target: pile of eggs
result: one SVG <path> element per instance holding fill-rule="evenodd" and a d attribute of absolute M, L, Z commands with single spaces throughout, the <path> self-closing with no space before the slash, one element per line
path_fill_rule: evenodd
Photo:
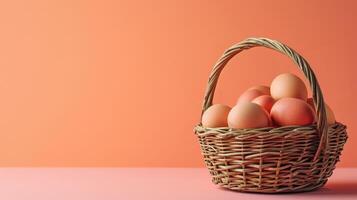
<path fill-rule="evenodd" d="M 313 124 L 316 120 L 315 107 L 312 98 L 308 98 L 307 88 L 302 80 L 294 74 L 288 73 L 283 73 L 274 78 L 270 86 L 257 86 L 247 89 L 238 99 L 236 105 L 232 108 L 226 105 L 220 104 L 215 104 L 211 106 L 203 113 L 202 120 L 202 125 L 209 128 L 224 127 L 234 128 L 238 129 L 247 128 L 276 127 L 282 126 L 297 125 L 303 126 Z M 329 106 L 325 103 L 328 124 L 335 124 L 335 118 L 334 114 Z"/>

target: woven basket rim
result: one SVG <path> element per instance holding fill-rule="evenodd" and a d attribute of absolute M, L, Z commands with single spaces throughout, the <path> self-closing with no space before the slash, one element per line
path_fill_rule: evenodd
<path fill-rule="evenodd" d="M 303 126 L 295 125 L 289 126 L 273 127 L 251 128 L 242 129 L 238 129 L 226 127 L 219 127 L 213 128 L 205 127 L 200 123 L 194 127 L 194 131 L 196 135 L 212 134 L 221 135 L 222 137 L 230 135 L 231 136 L 237 136 L 250 134 L 255 133 L 277 134 L 286 134 L 292 131 L 297 130 L 313 130 L 317 131 L 317 125 L 316 123 L 309 125 Z M 346 128 L 346 125 L 336 121 L 334 124 L 329 124 L 328 127 L 330 128 L 334 128 L 341 127 Z"/>

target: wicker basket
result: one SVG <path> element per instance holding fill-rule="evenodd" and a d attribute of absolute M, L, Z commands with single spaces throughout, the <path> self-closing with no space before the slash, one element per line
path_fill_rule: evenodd
<path fill-rule="evenodd" d="M 218 78 L 224 67 L 231 58 L 243 50 L 255 47 L 261 46 L 276 50 L 290 57 L 304 73 L 310 84 L 317 113 L 317 123 L 309 126 L 288 126 L 276 128 L 270 127 L 255 129 L 232 129 L 227 127 L 219 128 L 205 128 L 200 124 L 195 127 L 195 133 L 198 137 L 205 163 L 212 177 L 213 183 L 228 189 L 245 192 L 274 193 L 310 191 L 316 189 L 324 185 L 332 174 L 347 138 L 346 126 L 338 122 L 332 125 L 327 125 L 323 96 L 317 80 L 307 61 L 291 48 L 277 41 L 265 38 L 248 38 L 225 51 L 223 55 L 217 62 L 210 75 L 204 98 L 202 113 L 211 105 Z"/>

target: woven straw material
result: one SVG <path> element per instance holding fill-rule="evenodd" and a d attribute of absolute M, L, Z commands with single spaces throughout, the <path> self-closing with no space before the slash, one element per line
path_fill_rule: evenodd
<path fill-rule="evenodd" d="M 219 75 L 224 67 L 232 57 L 243 50 L 258 46 L 261 46 L 276 50 L 290 57 L 304 73 L 310 84 L 316 109 L 317 123 L 309 126 L 288 126 L 275 128 L 271 127 L 252 129 L 232 129 L 227 127 L 217 128 L 204 128 L 200 122 L 195 128 L 195 132 L 198 137 L 205 163 L 212 177 L 213 183 L 229 189 L 246 192 L 276 193 L 287 192 L 297 192 L 314 190 L 324 185 L 332 174 L 347 139 L 346 126 L 338 122 L 332 125 L 327 125 L 325 107 L 322 93 L 315 76 L 307 61 L 291 48 L 279 42 L 265 38 L 249 38 L 227 49 L 222 57 L 218 60 L 211 73 L 204 98 L 202 113 L 211 105 Z"/>

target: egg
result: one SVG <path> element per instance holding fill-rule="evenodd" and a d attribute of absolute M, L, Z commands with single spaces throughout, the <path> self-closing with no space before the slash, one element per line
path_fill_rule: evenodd
<path fill-rule="evenodd" d="M 329 105 L 325 103 L 325 108 L 327 119 L 327 123 L 330 124 L 334 124 L 336 122 L 334 113 L 333 112 Z M 307 101 L 308 104 L 312 107 L 315 112 L 316 112 L 315 110 L 315 106 L 314 103 L 313 98 L 308 98 Z"/>
<path fill-rule="evenodd" d="M 307 102 L 311 107 L 314 111 L 315 115 L 316 116 L 316 112 L 313 98 L 307 98 Z M 315 121 L 313 122 L 316 122 L 317 118 L 315 117 Z"/>
<path fill-rule="evenodd" d="M 325 106 L 327 118 L 327 123 L 330 124 L 335 124 L 336 120 L 335 121 L 335 116 L 331 108 L 325 103 Z"/>
<path fill-rule="evenodd" d="M 313 109 L 307 102 L 300 99 L 292 98 L 283 98 L 279 100 L 278 100 L 273 106 L 270 113 L 271 117 L 275 124 L 280 126 L 299 125 L 303 126 L 306 125 L 312 124 L 315 120 L 315 114 Z"/>
<path fill-rule="evenodd" d="M 205 127 L 213 128 L 220 127 L 227 127 L 228 125 L 227 121 L 227 117 L 231 109 L 229 106 L 221 104 L 215 104 L 211 106 L 203 113 L 202 118 L 202 125 Z"/>
<path fill-rule="evenodd" d="M 260 91 L 255 89 L 251 89 L 246 91 L 238 98 L 237 104 L 246 102 L 250 102 L 254 99 L 259 96 L 264 95 L 265 94 Z"/>
<path fill-rule="evenodd" d="M 263 96 L 259 96 L 252 100 L 252 102 L 257 104 L 264 108 L 269 114 L 272 107 L 275 102 L 275 100 L 269 95 L 261 95 Z"/>
<path fill-rule="evenodd" d="M 283 73 L 285 74 L 281 74 L 274 78 L 271 84 L 270 89 L 271 95 L 274 99 L 279 100 L 279 99 L 288 97 L 301 99 L 305 101 L 307 100 L 307 89 L 304 83 L 300 78 L 293 74 L 289 73 Z"/>
<path fill-rule="evenodd" d="M 234 106 L 231 110 L 228 115 L 228 125 L 230 128 L 234 128 L 238 129 L 243 128 L 255 128 L 266 127 L 270 126 L 270 122 L 269 115 L 266 110 L 263 109 L 263 108 L 256 104 L 251 102 L 243 102 Z"/>
<path fill-rule="evenodd" d="M 252 90 L 253 89 L 257 90 L 261 92 L 265 95 L 270 95 L 270 87 L 262 85 L 258 85 L 260 86 L 254 86 L 248 89 L 248 90 Z"/>
<path fill-rule="evenodd" d="M 307 98 L 307 102 L 315 111 L 315 106 L 313 98 Z"/>

